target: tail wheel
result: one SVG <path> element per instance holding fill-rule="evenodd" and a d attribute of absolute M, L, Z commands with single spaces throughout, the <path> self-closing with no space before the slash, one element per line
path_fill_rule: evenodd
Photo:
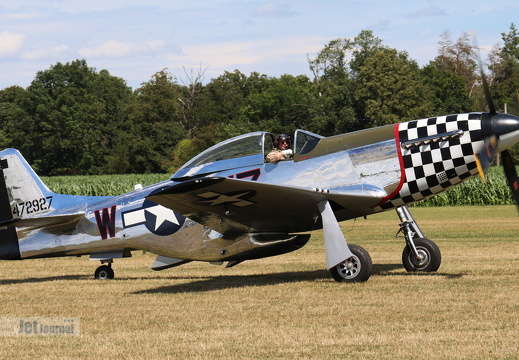
<path fill-rule="evenodd" d="M 402 261 L 405 269 L 409 272 L 433 272 L 437 271 L 441 263 L 441 253 L 437 245 L 432 241 L 426 238 L 418 238 L 413 241 L 418 254 L 415 256 L 408 244 L 404 249 L 402 255 Z"/>
<path fill-rule="evenodd" d="M 364 282 L 368 280 L 372 273 L 372 269 L 373 267 L 371 258 L 368 252 L 363 248 L 357 245 L 349 245 L 350 250 L 354 256 L 330 269 L 330 273 L 335 280 L 339 282 Z"/>

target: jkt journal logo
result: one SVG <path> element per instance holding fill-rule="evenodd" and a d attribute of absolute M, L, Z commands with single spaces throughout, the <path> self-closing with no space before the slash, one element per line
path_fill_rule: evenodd
<path fill-rule="evenodd" d="M 8 317 L 2 317 L 0 320 L 0 336 L 80 336 L 80 319 L 75 317 Z"/>

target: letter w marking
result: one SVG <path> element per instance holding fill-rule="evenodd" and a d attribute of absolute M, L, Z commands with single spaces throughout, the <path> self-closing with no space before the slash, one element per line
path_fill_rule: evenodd
<path fill-rule="evenodd" d="M 102 210 L 102 216 L 100 210 L 95 210 L 95 216 L 99 231 L 102 239 L 104 240 L 108 238 L 108 234 L 111 238 L 115 237 L 116 229 L 115 223 L 116 221 L 116 205 L 113 205 L 109 211 L 107 207 Z"/>

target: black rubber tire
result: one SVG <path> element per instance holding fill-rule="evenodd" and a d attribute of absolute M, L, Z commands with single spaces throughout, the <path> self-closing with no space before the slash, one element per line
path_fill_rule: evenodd
<path fill-rule="evenodd" d="M 426 238 L 416 238 L 414 242 L 416 249 L 423 258 L 419 260 L 414 256 L 408 244 L 404 249 L 402 255 L 402 260 L 404 268 L 409 272 L 436 272 L 439 268 L 441 264 L 441 252 L 437 245 L 432 241 Z"/>
<path fill-rule="evenodd" d="M 97 268 L 94 275 L 94 278 L 100 280 L 113 279 L 114 277 L 114 273 L 113 269 L 109 266 L 105 265 L 102 265 Z"/>
<path fill-rule="evenodd" d="M 349 245 L 350 250 L 354 256 L 342 263 L 330 269 L 330 273 L 335 280 L 339 282 L 346 282 L 350 283 L 363 282 L 367 281 L 370 277 L 372 273 L 373 267 L 371 258 L 368 252 L 360 246 L 356 245 Z"/>

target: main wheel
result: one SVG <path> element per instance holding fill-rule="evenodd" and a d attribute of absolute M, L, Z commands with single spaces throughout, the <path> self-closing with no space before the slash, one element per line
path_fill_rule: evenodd
<path fill-rule="evenodd" d="M 349 245 L 350 250 L 354 256 L 330 269 L 330 273 L 335 280 L 339 282 L 364 282 L 368 280 L 372 273 L 372 269 L 373 267 L 371 258 L 368 252 L 363 248 L 357 245 Z"/>
<path fill-rule="evenodd" d="M 114 277 L 114 273 L 113 269 L 109 266 L 105 265 L 102 265 L 97 268 L 94 275 L 95 279 L 103 280 L 108 279 L 113 279 Z"/>
<path fill-rule="evenodd" d="M 441 253 L 437 245 L 432 241 L 426 238 L 416 238 L 414 242 L 418 255 L 418 257 L 414 255 L 408 244 L 404 249 L 402 255 L 402 261 L 405 269 L 409 272 L 433 272 L 437 271 L 441 263 Z"/>

